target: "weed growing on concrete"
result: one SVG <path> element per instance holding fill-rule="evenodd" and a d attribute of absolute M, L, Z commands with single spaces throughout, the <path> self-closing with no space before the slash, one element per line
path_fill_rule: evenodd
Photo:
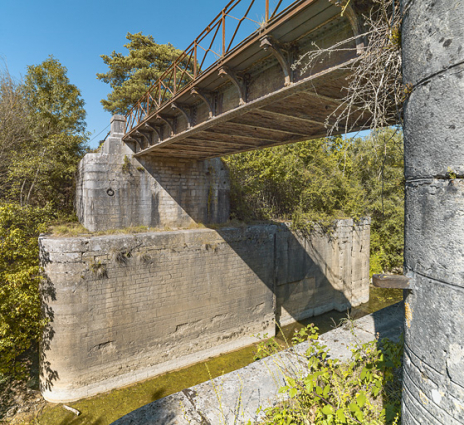
<path fill-rule="evenodd" d="M 269 356 L 277 353 L 282 350 L 282 347 L 276 342 L 274 338 L 268 338 L 267 334 L 263 335 L 263 337 L 265 340 L 261 342 L 256 346 L 256 350 L 253 357 L 253 360 L 256 361 Z"/>
<path fill-rule="evenodd" d="M 126 154 L 124 157 L 122 168 L 123 173 L 129 173 L 130 171 L 131 163 Z"/>
<path fill-rule="evenodd" d="M 123 266 L 127 265 L 131 256 L 131 253 L 126 251 L 118 251 L 114 253 L 114 259 L 116 263 Z"/>
<path fill-rule="evenodd" d="M 98 279 L 108 278 L 108 273 L 107 269 L 106 264 L 104 264 L 99 261 L 95 261 L 91 263 L 90 262 L 89 269 L 93 274 L 95 274 Z"/>
<path fill-rule="evenodd" d="M 75 222 L 69 223 L 64 223 L 51 226 L 48 228 L 48 232 L 52 233 L 53 235 L 62 236 L 77 236 L 83 234 L 89 233 L 87 229 L 79 223 Z"/>
<path fill-rule="evenodd" d="M 153 263 L 153 259 L 152 258 L 148 253 L 140 253 L 139 256 L 141 262 L 146 265 Z"/>
<path fill-rule="evenodd" d="M 400 374 L 403 349 L 403 342 L 395 343 L 385 339 L 380 342 L 376 340 L 362 344 L 357 342 L 352 349 L 352 357 L 350 362 L 344 363 L 330 357 L 328 350 L 319 340 L 318 329 L 312 324 L 296 333 L 293 339 L 294 344 L 309 340 L 309 347 L 306 352 L 307 364 L 307 374 L 301 377 L 286 376 L 286 385 L 280 388 L 280 393 L 285 394 L 287 400 L 279 405 L 264 410 L 266 417 L 263 423 L 269 425 L 292 424 L 373 424 L 397 424 L 401 417 L 400 405 L 401 397 L 401 380 Z"/>

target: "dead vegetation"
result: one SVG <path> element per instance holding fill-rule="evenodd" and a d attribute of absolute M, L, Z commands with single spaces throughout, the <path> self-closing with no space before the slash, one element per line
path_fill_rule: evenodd
<path fill-rule="evenodd" d="M 318 63 L 328 57 L 337 53 L 356 50 L 358 54 L 357 58 L 349 66 L 350 76 L 345 87 L 345 94 L 339 106 L 327 117 L 326 124 L 328 135 L 337 134 L 341 132 L 348 133 L 359 127 L 363 127 L 374 130 L 393 125 L 402 126 L 402 106 L 409 89 L 402 84 L 401 35 L 401 16 L 399 1 L 391 0 L 372 0 L 373 6 L 360 16 L 362 21 L 362 32 L 349 39 L 323 49 L 314 44 L 314 49 L 301 56 L 293 65 L 294 69 L 299 69 L 303 72 L 308 72 Z M 349 13 L 348 7 L 353 7 L 354 0 L 339 2 L 343 13 Z"/>

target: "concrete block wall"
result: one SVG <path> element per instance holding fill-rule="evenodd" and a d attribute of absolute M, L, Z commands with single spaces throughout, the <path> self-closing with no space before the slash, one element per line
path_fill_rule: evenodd
<path fill-rule="evenodd" d="M 133 150 L 121 140 L 124 129 L 124 116 L 115 115 L 112 119 L 110 136 L 105 141 L 99 153 L 88 153 L 79 164 L 76 191 L 75 207 L 80 222 L 90 231 L 97 231 L 137 226 L 162 227 L 183 227 L 193 223 L 223 223 L 229 219 L 229 173 L 220 159 L 200 161 L 176 158 L 145 158 L 139 160 L 133 157 Z"/>
<path fill-rule="evenodd" d="M 282 325 L 333 309 L 341 310 L 367 300 L 368 282 L 369 220 L 354 226 L 351 220 L 338 222 L 338 228 L 331 236 L 315 233 L 306 239 L 294 234 L 284 225 L 259 225 L 242 228 L 204 229 L 134 234 L 61 238 L 42 235 L 39 242 L 46 279 L 43 284 L 43 306 L 50 319 L 41 350 L 42 377 L 41 384 L 44 397 L 53 402 L 72 401 L 145 379 L 252 343 L 257 333 L 274 335 L 276 318 Z"/>
<path fill-rule="evenodd" d="M 369 300 L 369 260 L 370 238 L 370 219 L 364 219 L 355 224 L 351 219 L 337 221 L 335 232 L 328 235 L 317 229 L 308 237 L 288 230 L 276 233 L 275 284 L 276 308 L 276 318 L 281 326 L 332 310 L 344 311 L 351 307 L 357 306 Z"/>

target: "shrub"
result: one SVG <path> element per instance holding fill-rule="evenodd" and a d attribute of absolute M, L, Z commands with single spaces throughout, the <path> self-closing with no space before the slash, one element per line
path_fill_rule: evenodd
<path fill-rule="evenodd" d="M 40 298 L 39 291 L 40 275 L 38 237 L 40 233 L 46 230 L 46 223 L 52 215 L 50 208 L 24 207 L 14 204 L 5 204 L 0 206 L 0 360 L 0 373 L 18 375 L 21 371 L 16 362 L 16 358 L 30 347 L 33 342 L 39 340 L 46 321 L 41 316 Z"/>
<path fill-rule="evenodd" d="M 307 374 L 300 378 L 286 377 L 286 384 L 279 391 L 288 395 L 287 400 L 278 406 L 266 409 L 264 424 L 268 425 L 315 424 L 327 425 L 336 424 L 398 424 L 401 418 L 401 380 L 400 376 L 403 342 L 394 343 L 386 339 L 381 341 L 375 340 L 364 344 L 358 343 L 353 347 L 351 361 L 344 363 L 330 357 L 327 348 L 319 342 L 318 328 L 312 324 L 296 333 L 294 344 L 307 339 L 310 343 L 307 353 Z"/>

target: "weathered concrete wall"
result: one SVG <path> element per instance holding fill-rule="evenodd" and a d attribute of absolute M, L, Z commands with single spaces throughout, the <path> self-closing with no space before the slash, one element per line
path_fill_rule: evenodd
<path fill-rule="evenodd" d="M 369 272 L 370 220 L 364 220 L 355 226 L 352 220 L 339 220 L 336 232 L 329 236 L 315 231 L 309 239 L 288 231 L 277 232 L 275 238 L 275 277 L 276 317 L 280 324 L 284 326 L 294 321 L 320 314 L 335 309 L 341 311 L 368 301 L 369 297 Z"/>
<path fill-rule="evenodd" d="M 153 227 L 181 227 L 195 222 L 206 223 L 224 223 L 229 217 L 229 179 L 228 172 L 220 159 L 199 161 L 175 158 L 144 158 L 139 160 L 133 157 L 133 152 L 130 147 L 121 141 L 124 125 L 124 117 L 116 115 L 112 118 L 111 133 L 103 145 L 100 152 L 87 154 L 79 164 L 76 195 L 76 211 L 80 222 L 91 231 L 95 231 L 143 225 Z"/>
<path fill-rule="evenodd" d="M 40 240 L 41 254 L 47 280 L 44 285 L 44 307 L 51 319 L 42 350 L 42 386 L 44 397 L 51 401 L 71 401 L 131 383 L 252 343 L 256 339 L 251 336 L 256 333 L 275 335 L 275 316 L 283 324 L 334 309 L 342 310 L 368 300 L 369 220 L 354 226 L 352 220 L 341 220 L 336 231 L 330 237 L 316 232 L 307 240 L 296 236 L 284 225 L 260 225 L 243 228 L 206 229 L 109 236 L 64 238 L 42 236 Z"/>
<path fill-rule="evenodd" d="M 462 241 L 464 237 L 464 146 L 462 140 L 464 129 L 464 25 L 464 8 L 462 2 L 425 0 L 419 2 L 402 0 L 404 16 L 402 28 L 403 52 L 403 75 L 405 84 L 410 84 L 413 89 L 405 107 L 405 123 L 404 127 L 405 149 L 406 205 L 405 224 L 405 267 L 414 288 L 405 296 L 406 318 L 403 407 L 403 424 L 464 424 L 464 250 Z"/>

